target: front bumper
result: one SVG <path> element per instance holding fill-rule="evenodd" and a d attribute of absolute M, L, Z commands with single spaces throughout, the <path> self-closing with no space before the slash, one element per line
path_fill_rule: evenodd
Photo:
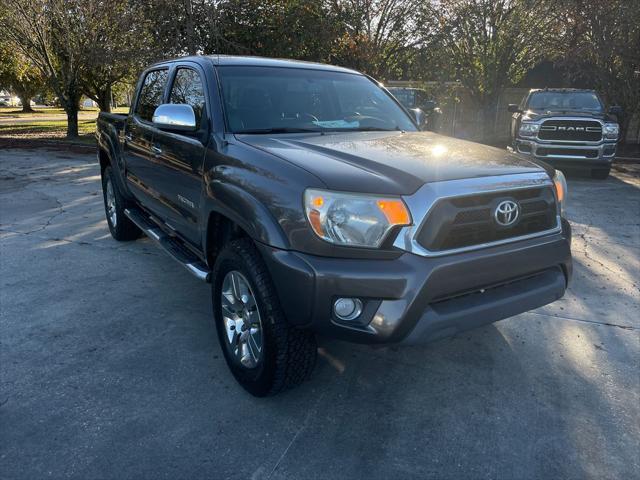
<path fill-rule="evenodd" d="M 562 231 L 551 235 L 459 254 L 430 258 L 404 252 L 394 260 L 369 260 L 320 257 L 259 245 L 273 279 L 284 311 L 291 324 L 334 337 L 361 343 L 423 343 L 518 314 L 547 304 L 563 296 L 572 271 L 570 246 L 571 232 L 568 222 L 563 220 Z M 333 302 L 340 297 L 358 297 L 364 302 L 364 309 L 357 321 L 341 322 L 332 313 Z"/>
<path fill-rule="evenodd" d="M 616 149 L 616 143 L 611 141 L 594 143 L 593 142 L 558 143 L 551 141 L 540 141 L 534 138 L 529 139 L 519 138 L 515 142 L 515 148 L 518 153 L 530 156 L 556 166 L 577 167 L 605 167 L 610 166 L 615 157 Z"/>

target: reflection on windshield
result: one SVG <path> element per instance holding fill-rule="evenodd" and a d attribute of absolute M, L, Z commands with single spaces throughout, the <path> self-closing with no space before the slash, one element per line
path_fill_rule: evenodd
<path fill-rule="evenodd" d="M 373 131 L 400 130 L 413 131 L 417 130 L 410 118 L 386 92 L 364 76 L 354 74 L 311 69 L 237 66 L 223 66 L 219 68 L 225 113 L 229 129 L 235 133 L 291 133 L 309 131 Z"/>
<path fill-rule="evenodd" d="M 550 92 L 541 92 L 533 93 L 529 100 L 528 108 L 532 110 L 547 110 L 556 111 L 560 110 L 575 111 L 602 111 L 602 105 L 597 95 L 593 92 Z"/>

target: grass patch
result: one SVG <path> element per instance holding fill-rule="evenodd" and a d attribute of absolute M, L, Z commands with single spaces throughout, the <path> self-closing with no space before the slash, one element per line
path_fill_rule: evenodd
<path fill-rule="evenodd" d="M 9 135 L 17 135 L 22 133 L 26 134 L 47 133 L 57 133 L 63 131 L 66 135 L 67 124 L 66 120 L 62 121 L 56 120 L 50 120 L 40 121 L 34 120 L 33 122 L 14 124 L 0 124 L 0 134 Z M 96 124 L 95 120 L 81 120 L 78 122 L 79 134 L 90 134 L 95 133 L 95 128 Z"/>
<path fill-rule="evenodd" d="M 66 114 L 63 108 L 55 107 L 33 107 L 34 112 L 22 112 L 21 108 L 17 107 L 0 107 L 0 119 L 12 118 L 13 117 L 18 118 L 61 115 L 59 116 L 66 118 Z M 97 116 L 99 112 L 99 108 L 83 108 L 79 110 L 79 115 L 93 115 Z M 112 113 L 129 113 L 129 107 L 123 107 L 113 108 Z"/>
<path fill-rule="evenodd" d="M 22 117 L 54 115 L 65 115 L 64 109 L 60 108 L 56 108 L 52 107 L 42 108 L 32 107 L 34 111 L 32 112 L 22 112 L 22 109 L 19 107 L 0 107 L 0 118 Z"/>
<path fill-rule="evenodd" d="M 23 113 L 17 108 L 0 108 L 0 138 L 9 140 L 36 141 L 47 140 L 45 141 L 69 142 L 66 138 L 67 123 L 66 114 L 62 108 L 43 108 L 37 109 L 32 113 Z M 78 128 L 80 137 L 71 141 L 74 143 L 93 144 L 95 140 L 96 119 L 99 113 L 99 109 L 82 109 L 79 114 Z M 113 110 L 113 113 L 128 113 L 129 107 L 121 107 Z"/>

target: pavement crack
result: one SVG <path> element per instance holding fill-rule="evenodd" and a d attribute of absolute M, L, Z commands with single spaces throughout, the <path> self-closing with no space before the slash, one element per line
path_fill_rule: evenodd
<path fill-rule="evenodd" d="M 19 232 L 25 235 L 29 235 L 35 233 L 40 232 L 44 230 L 51 225 L 54 219 L 66 211 L 64 208 L 62 203 L 56 198 L 54 198 L 55 202 L 57 203 L 57 207 L 58 211 L 49 217 L 46 221 L 44 225 L 38 228 L 24 232 Z"/>
<path fill-rule="evenodd" d="M 599 265 L 605 270 L 616 276 L 616 278 L 630 285 L 635 288 L 637 288 L 635 283 L 621 276 L 621 272 L 614 270 L 606 264 L 599 260 L 593 257 L 589 254 L 588 249 L 590 245 L 590 241 L 586 237 L 589 232 L 591 225 L 586 225 L 584 231 L 574 236 L 581 238 L 585 247 L 582 250 L 572 249 L 574 253 L 582 253 L 587 260 L 597 263 Z"/>
<path fill-rule="evenodd" d="M 269 474 L 267 478 L 269 480 L 276 471 L 286 456 L 291 447 L 295 442 L 302 432 L 307 428 L 309 423 L 312 416 L 316 414 L 319 405 L 320 405 L 326 394 L 324 391 L 323 394 L 319 396 L 315 403 L 314 407 L 308 411 L 302 424 L 297 431 L 285 449 Z"/>
<path fill-rule="evenodd" d="M 530 314 L 546 317 L 549 317 L 559 319 L 586 323 L 605 326 L 615 327 L 623 329 L 633 331 L 638 329 L 634 326 L 626 325 L 616 324 L 608 322 L 601 322 L 590 320 L 576 318 L 559 315 L 553 314 L 542 313 L 531 311 Z"/>

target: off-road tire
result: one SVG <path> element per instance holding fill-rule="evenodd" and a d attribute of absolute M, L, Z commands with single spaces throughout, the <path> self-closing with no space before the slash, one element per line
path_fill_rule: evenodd
<path fill-rule="evenodd" d="M 139 238 L 142 234 L 141 230 L 125 215 L 124 210 L 128 205 L 118 189 L 112 168 L 108 165 L 102 173 L 102 186 L 106 220 L 111 234 L 114 239 L 118 241 L 130 241 Z M 116 221 L 114 225 L 110 215 L 107 197 L 108 185 L 111 182 L 111 187 L 115 201 L 115 209 Z"/>
<path fill-rule="evenodd" d="M 592 169 L 591 172 L 591 177 L 595 179 L 599 179 L 602 180 L 606 179 L 609 175 L 610 171 L 610 167 L 605 167 L 607 168 L 602 168 Z"/>
<path fill-rule="evenodd" d="M 214 317 L 221 347 L 227 363 L 236 380 L 251 394 L 258 397 L 271 396 L 300 384 L 310 376 L 315 366 L 317 351 L 316 339 L 312 332 L 290 326 L 283 312 L 271 277 L 258 250 L 250 239 L 244 238 L 232 241 L 224 246 L 217 258 L 213 270 L 212 295 Z M 239 272 L 248 280 L 259 310 L 263 333 L 263 356 L 256 368 L 247 368 L 234 361 L 233 355 L 230 351 L 222 314 L 221 297 L 223 279 L 227 273 L 234 270 Z"/>

